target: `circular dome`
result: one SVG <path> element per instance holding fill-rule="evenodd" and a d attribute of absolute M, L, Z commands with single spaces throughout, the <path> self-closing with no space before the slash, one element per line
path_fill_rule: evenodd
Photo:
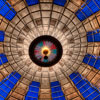
<path fill-rule="evenodd" d="M 55 64 L 61 59 L 62 55 L 63 52 L 62 47 L 59 41 L 55 38 L 51 36 L 44 35 L 44 36 L 37 37 L 35 40 L 34 39 L 30 45 L 29 50 L 30 59 L 31 58 L 33 62 L 40 66 L 46 67 L 53 66 Z"/>
<path fill-rule="evenodd" d="M 87 42 L 87 36 L 91 35 L 86 33 L 100 28 L 100 10 L 96 13 L 90 12 L 83 17 L 76 16 L 81 9 L 84 13 L 88 11 L 82 9 L 86 6 L 89 11 L 91 5 L 85 4 L 84 0 L 0 0 L 6 2 L 9 7 L 11 11 L 5 9 L 7 8 L 2 9 L 6 4 L 4 6 L 0 6 L 2 10 L 2 14 L 0 12 L 0 30 L 4 32 L 4 41 L 0 43 L 0 54 L 5 54 L 7 58 L 8 62 L 4 63 L 0 60 L 2 65 L 0 67 L 0 79 L 1 81 L 11 73 L 17 71 L 21 76 L 21 77 L 6 99 L 9 100 L 23 100 L 27 94 L 27 92 L 32 81 L 38 82 L 40 83 L 38 99 L 41 100 L 52 100 L 52 93 L 51 82 L 59 81 L 63 94 L 67 100 L 85 100 L 81 94 L 69 76 L 74 72 L 78 72 L 92 84 L 98 89 L 100 90 L 100 71 L 91 66 L 87 64 L 83 63 L 84 56 L 87 54 L 91 54 L 96 56 L 89 56 L 91 57 L 95 57 L 97 59 L 100 54 L 100 42 Z M 88 2 L 95 2 L 93 5 L 95 6 L 97 0 L 86 1 Z M 94 14 L 87 18 L 88 14 Z M 12 16 L 12 20 L 6 20 L 7 18 L 11 19 Z M 28 1 L 34 1 L 32 4 Z M 8 11 L 6 15 L 3 12 Z M 2 35 L 0 33 L 0 41 Z M 53 50 L 52 48 L 50 45 L 53 45 Z M 94 35 L 93 31 L 91 34 Z M 94 58 L 93 59 L 90 61 L 94 61 Z M 4 17 L 1 15 L 4 14 Z M 93 12 L 95 9 L 93 8 Z M 86 20 L 81 19 L 83 18 Z M 29 2 L 29 6 L 28 3 L 26 3 Z"/>

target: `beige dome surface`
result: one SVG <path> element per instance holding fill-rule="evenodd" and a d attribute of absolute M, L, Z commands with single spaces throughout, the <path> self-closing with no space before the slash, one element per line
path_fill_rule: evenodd
<path fill-rule="evenodd" d="M 28 87 L 32 80 L 33 81 L 41 82 L 39 96 L 39 100 L 52 100 L 51 96 L 50 83 L 50 82 L 59 81 L 60 83 L 66 98 L 66 100 L 85 100 L 72 82 L 69 77 L 70 74 L 76 71 L 83 75 L 86 78 L 95 86 L 100 90 L 100 71 L 90 66 L 83 63 L 82 62 L 84 57 L 86 53 L 97 55 L 97 56 L 100 55 L 100 43 L 93 43 L 95 42 L 89 43 L 87 41 L 87 37 L 86 35 L 88 31 L 91 31 L 99 28 L 100 24 L 100 11 L 81 22 L 77 17 L 75 13 L 80 7 L 84 2 L 81 0 L 71 0 L 67 2 L 66 3 L 64 7 L 53 4 L 53 0 L 40 0 L 40 3 L 35 5 L 29 6 L 27 4 L 25 0 L 8 0 L 9 4 L 10 3 L 17 13 L 15 17 L 10 21 L 6 20 L 4 17 L 0 16 L 0 30 L 3 30 L 5 33 L 5 38 L 3 43 L 0 43 L 0 53 L 2 53 L 6 54 L 8 60 L 9 61 L 1 66 L 0 67 L 0 80 L 2 80 L 3 79 L 13 71 L 16 71 L 23 76 L 21 78 L 19 81 L 9 94 L 7 98 L 7 100 L 24 100 L 24 96 L 26 95 L 28 88 Z M 32 41 L 38 37 L 44 35 L 49 35 L 54 37 L 59 40 L 63 48 L 63 54 L 61 59 L 58 63 L 53 66 L 49 67 L 41 67 L 37 65 L 33 62 L 32 61 L 29 56 L 29 47 Z"/>

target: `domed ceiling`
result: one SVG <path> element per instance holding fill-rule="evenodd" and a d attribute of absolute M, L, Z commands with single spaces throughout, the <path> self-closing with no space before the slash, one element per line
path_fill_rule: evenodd
<path fill-rule="evenodd" d="M 29 84 L 33 81 L 40 82 L 40 88 L 38 100 L 52 100 L 50 82 L 52 82 L 59 81 L 61 85 L 63 93 L 64 93 L 66 100 L 85 100 L 81 93 L 80 92 L 75 86 L 69 76 L 71 74 L 74 72 L 78 72 L 92 84 L 99 90 L 100 90 L 100 71 L 97 69 L 93 67 L 88 64 L 83 63 L 83 60 L 86 54 L 92 54 L 90 55 L 100 56 L 100 43 L 98 42 L 88 42 L 87 39 L 87 32 L 93 31 L 94 30 L 99 29 L 100 23 L 100 11 L 97 12 L 93 14 L 84 20 L 82 21 L 75 15 L 76 11 L 83 5 L 85 1 L 83 0 L 61 0 L 67 2 L 65 3 L 58 4 L 54 3 L 58 0 L 40 0 L 37 4 L 28 5 L 28 0 L 4 0 L 7 2 L 13 7 L 16 12 L 16 16 L 10 21 L 6 18 L 2 16 L 2 13 L 0 16 L 0 30 L 4 32 L 5 32 L 4 42 L 0 42 L 0 54 L 2 53 L 6 55 L 8 62 L 0 66 L 0 79 L 1 81 L 12 72 L 14 71 L 18 72 L 21 76 L 20 80 L 17 83 L 11 91 L 7 97 L 6 100 L 24 100 L 24 98 L 28 90 Z M 38 42 L 33 42 L 36 40 L 36 38 Z M 29 50 L 30 46 L 31 44 L 31 50 Z M 43 36 L 44 37 L 47 36 L 44 40 Z M 43 37 L 40 39 L 38 39 L 39 37 Z M 58 1 L 58 2 L 62 2 L 59 0 Z M 60 99 L 58 100 L 62 100 L 64 99 Z M 33 55 L 34 57 L 31 56 Z"/>

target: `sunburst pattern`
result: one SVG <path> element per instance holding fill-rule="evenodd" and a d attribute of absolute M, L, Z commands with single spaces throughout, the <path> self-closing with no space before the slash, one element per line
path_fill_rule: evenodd
<path fill-rule="evenodd" d="M 57 48 L 56 47 L 52 42 L 48 41 L 40 41 L 42 42 L 38 43 L 34 51 L 35 55 L 38 60 L 41 60 L 41 62 L 46 62 L 44 63 L 50 62 L 56 58 L 57 56 Z M 47 53 L 48 54 L 45 53 L 46 51 Z M 47 55 L 47 59 L 46 57 Z"/>

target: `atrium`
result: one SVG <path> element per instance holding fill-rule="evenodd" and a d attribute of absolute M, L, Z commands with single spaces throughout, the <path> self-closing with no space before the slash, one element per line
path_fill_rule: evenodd
<path fill-rule="evenodd" d="M 100 0 L 0 0 L 0 100 L 100 100 L 100 42 Z"/>

